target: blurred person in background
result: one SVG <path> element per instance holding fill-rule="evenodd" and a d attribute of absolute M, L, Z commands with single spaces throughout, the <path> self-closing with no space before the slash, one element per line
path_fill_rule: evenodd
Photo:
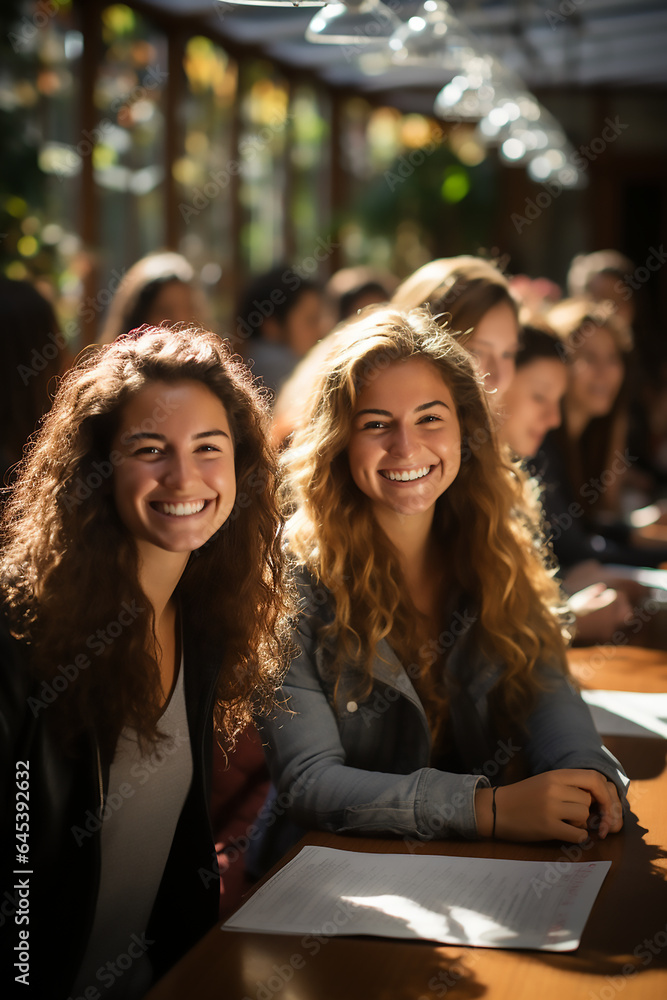
<path fill-rule="evenodd" d="M 68 366 L 70 357 L 65 339 L 61 332 L 52 305 L 29 282 L 0 278 L 0 309 L 3 319 L 0 329 L 0 348 L 2 360 L 0 367 L 0 468 L 3 485 L 7 485 L 12 477 L 11 468 L 21 460 L 24 447 L 51 404 L 50 393 L 55 392 L 57 378 Z"/>
<path fill-rule="evenodd" d="M 631 330 L 635 319 L 635 301 L 631 288 L 626 280 L 634 273 L 634 264 L 629 258 L 615 250 L 603 250 L 588 254 L 579 254 L 573 258 L 567 276 L 567 287 L 569 298 L 586 298 L 595 302 L 610 301 L 614 304 L 616 317 Z"/>
<path fill-rule="evenodd" d="M 567 279 L 569 294 L 576 297 L 584 296 L 597 302 L 611 302 L 617 319 L 629 329 L 634 345 L 628 388 L 629 414 L 628 442 L 636 460 L 626 482 L 633 487 L 635 506 L 647 503 L 667 488 L 667 463 L 664 452 L 667 447 L 667 425 L 661 416 L 667 397 L 667 349 L 662 332 L 653 319 L 645 292 L 646 283 L 664 264 L 663 252 L 650 247 L 644 264 L 636 267 L 630 258 L 615 250 L 609 249 L 578 255 L 572 260 Z"/>
<path fill-rule="evenodd" d="M 361 265 L 341 269 L 334 273 L 327 283 L 324 290 L 327 311 L 329 315 L 327 327 L 331 329 L 336 325 L 369 305 L 387 303 L 398 284 L 398 279 L 390 272 L 369 266 Z"/>
<path fill-rule="evenodd" d="M 471 256 L 461 256 L 435 260 L 421 267 L 402 283 L 393 295 L 390 303 L 403 311 L 425 305 L 436 319 L 447 324 L 461 345 L 475 357 L 477 368 L 483 376 L 487 390 L 491 393 L 489 401 L 492 408 L 497 411 L 514 375 L 516 354 L 518 349 L 518 309 L 507 280 L 496 265 L 482 258 Z"/>
<path fill-rule="evenodd" d="M 545 277 L 532 278 L 524 274 L 520 274 L 510 277 L 509 282 L 513 297 L 519 302 L 523 310 L 531 316 L 538 316 L 545 313 L 563 297 L 560 287 L 549 279 Z"/>
<path fill-rule="evenodd" d="M 553 531 L 554 551 L 564 571 L 585 560 L 640 566 L 657 566 L 667 555 L 667 547 L 651 545 L 652 538 L 633 516 L 625 517 L 621 506 L 622 488 L 635 459 L 627 445 L 628 427 L 627 373 L 632 342 L 628 328 L 618 321 L 611 302 L 596 303 L 585 299 L 569 299 L 557 304 L 546 317 L 560 338 L 569 363 L 568 387 L 563 400 L 563 418 L 560 427 L 549 432 L 538 457 L 537 467 L 545 484 L 544 501 L 547 519 Z"/>
<path fill-rule="evenodd" d="M 274 395 L 292 372 L 298 362 L 317 342 L 324 333 L 323 295 L 319 285 L 313 280 L 300 277 L 295 270 L 287 267 L 277 267 L 254 278 L 247 287 L 241 299 L 234 338 L 243 341 L 242 354 L 254 373 Z"/>
<path fill-rule="evenodd" d="M 536 455 L 547 434 L 561 425 L 561 404 L 568 386 L 567 356 L 559 337 L 545 324 L 538 325 L 523 324 L 520 333 L 520 347 L 516 360 L 516 374 L 503 399 L 503 411 L 498 422 L 499 439 L 506 443 L 514 454 L 527 463 Z M 568 605 L 576 620 L 576 641 L 581 644 L 609 641 L 616 630 L 623 627 L 631 617 L 631 598 L 635 596 L 635 584 L 616 580 L 616 588 L 607 585 L 604 568 L 599 564 L 588 563 L 586 572 L 596 579 L 580 590 L 575 588 L 579 572 L 564 573 L 560 581 L 569 597 Z M 546 524 L 545 531 L 548 539 L 551 530 Z M 576 583 L 574 592 L 570 581 Z"/>
<path fill-rule="evenodd" d="M 101 333 L 98 339 L 99 344 L 109 344 L 118 336 L 143 325 L 158 326 L 163 323 L 171 324 L 179 322 L 190 323 L 207 327 L 209 323 L 207 304 L 203 293 L 196 283 L 194 270 L 185 258 L 177 253 L 166 251 L 150 254 L 136 262 L 125 274 L 112 301 Z"/>

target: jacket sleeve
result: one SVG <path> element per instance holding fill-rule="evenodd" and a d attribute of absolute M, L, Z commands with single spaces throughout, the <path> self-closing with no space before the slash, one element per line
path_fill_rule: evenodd
<path fill-rule="evenodd" d="M 485 776 L 446 773 L 426 766 L 417 767 L 409 773 L 388 773 L 349 765 L 340 730 L 340 719 L 332 708 L 319 676 L 315 660 L 315 643 L 304 622 L 294 637 L 299 650 L 292 663 L 282 691 L 286 709 L 261 725 L 272 777 L 278 791 L 277 799 L 298 824 L 334 832 L 387 833 L 423 840 L 457 835 L 472 838 L 477 836 L 474 799 L 477 786 L 488 787 L 489 783 Z M 376 739 L 403 740 L 404 734 L 391 725 L 392 705 L 369 724 L 376 727 Z"/>
<path fill-rule="evenodd" d="M 547 686 L 539 695 L 535 706 L 528 719 L 528 739 L 527 748 L 529 767 L 533 774 L 563 768 L 580 768 L 597 770 L 616 785 L 622 804 L 626 807 L 626 794 L 629 781 L 620 763 L 603 744 L 595 728 L 589 708 L 566 676 L 553 669 L 544 669 L 541 674 Z"/>

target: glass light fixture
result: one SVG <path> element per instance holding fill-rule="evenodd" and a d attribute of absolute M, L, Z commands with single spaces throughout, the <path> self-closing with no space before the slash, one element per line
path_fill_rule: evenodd
<path fill-rule="evenodd" d="M 345 3 L 329 3 L 313 17 L 305 33 L 306 40 L 313 43 L 356 45 L 367 45 L 385 41 L 393 36 L 396 30 L 402 23 L 396 14 L 380 0 L 346 0 Z"/>
<path fill-rule="evenodd" d="M 225 3 L 244 5 L 271 6 L 274 7 L 321 7 L 327 5 L 328 0 L 224 0 Z"/>
<path fill-rule="evenodd" d="M 429 63 L 454 69 L 463 67 L 464 63 L 478 54 L 474 38 L 455 15 L 448 3 L 443 0 L 425 0 L 408 20 L 399 26 L 389 41 L 393 62 L 398 65 L 411 65 Z"/>
<path fill-rule="evenodd" d="M 500 100 L 506 98 L 507 94 L 494 78 L 490 58 L 482 56 L 476 56 L 465 61 L 465 66 L 444 86 L 435 99 L 434 112 L 444 119 L 455 119 L 478 120 L 489 114 Z"/>

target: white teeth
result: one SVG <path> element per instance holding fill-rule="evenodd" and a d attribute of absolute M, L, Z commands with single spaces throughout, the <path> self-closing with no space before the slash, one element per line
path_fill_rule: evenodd
<path fill-rule="evenodd" d="M 162 513 L 178 516 L 185 516 L 198 513 L 205 507 L 205 501 L 201 500 L 193 503 L 178 503 L 174 504 L 168 503 L 162 503 L 158 506 Z"/>
<path fill-rule="evenodd" d="M 430 466 L 426 466 L 419 469 L 401 472 L 383 471 L 383 474 L 392 481 L 409 481 L 421 478 L 428 474 L 430 470 Z"/>

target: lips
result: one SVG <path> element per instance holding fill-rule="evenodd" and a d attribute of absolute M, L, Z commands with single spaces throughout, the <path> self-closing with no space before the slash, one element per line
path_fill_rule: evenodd
<path fill-rule="evenodd" d="M 196 501 L 171 503 L 169 502 L 152 502 L 151 505 L 154 509 L 163 514 L 177 517 L 190 516 L 201 512 L 209 501 L 201 499 Z"/>
<path fill-rule="evenodd" d="M 393 470 L 385 469 L 379 470 L 380 474 L 385 478 L 394 481 L 406 482 L 418 480 L 423 478 L 429 474 L 431 470 L 431 466 L 426 466 L 415 469 L 405 470 Z"/>

